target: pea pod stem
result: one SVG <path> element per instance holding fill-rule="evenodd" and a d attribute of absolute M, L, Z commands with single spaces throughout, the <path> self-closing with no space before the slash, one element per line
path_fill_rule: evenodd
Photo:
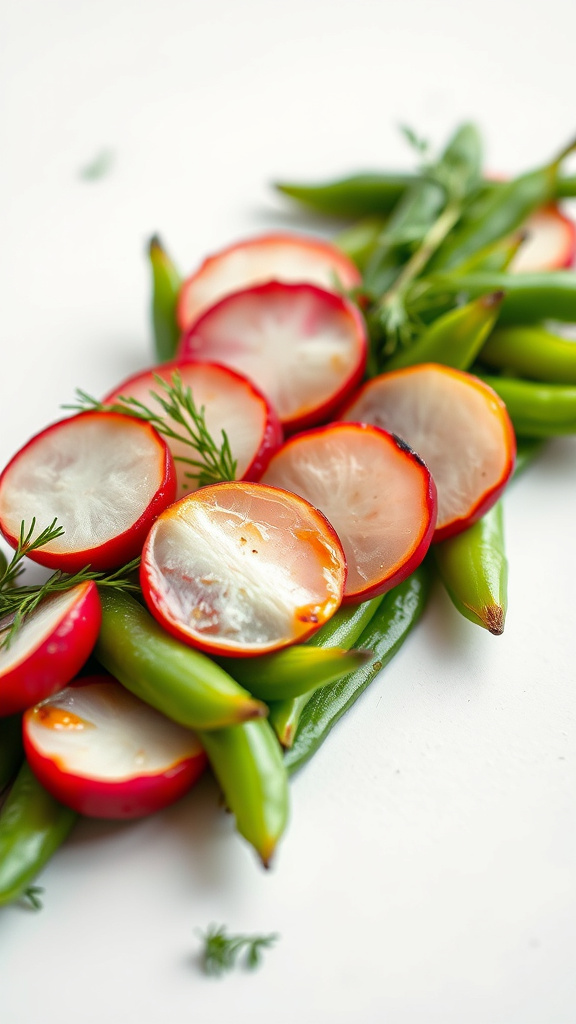
<path fill-rule="evenodd" d="M 68 836 L 78 817 L 76 813 L 58 802 L 43 788 L 25 761 L 21 768 L 0 813 L 0 905 L 12 902 L 22 896 L 44 866 Z"/>
<path fill-rule="evenodd" d="M 425 606 L 430 587 L 430 574 L 426 565 L 421 565 L 409 578 L 389 592 L 359 639 L 362 646 L 373 651 L 373 661 L 338 682 L 316 692 L 303 710 L 293 745 L 285 754 L 285 764 L 289 774 L 294 773 L 310 759 L 324 741 L 335 724 L 360 696 L 399 649 L 418 620 Z"/>
<path fill-rule="evenodd" d="M 182 279 L 179 273 L 157 235 L 151 238 L 149 245 L 149 257 L 152 276 L 152 320 L 154 344 L 156 358 L 159 363 L 165 362 L 174 358 L 180 333 L 176 322 L 176 305 Z"/>

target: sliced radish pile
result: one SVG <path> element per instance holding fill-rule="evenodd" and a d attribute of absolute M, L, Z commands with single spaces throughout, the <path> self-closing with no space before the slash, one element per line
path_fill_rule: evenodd
<path fill-rule="evenodd" d="M 56 692 L 64 686 L 79 672 L 95 645 L 101 621 L 101 609 L 96 585 L 91 580 L 62 593 L 47 598 L 27 617 L 11 639 L 9 645 L 0 647 L 0 717 L 22 711 Z M 0 643 L 5 638 L 14 616 L 0 622 Z"/>
<path fill-rule="evenodd" d="M 175 723 L 141 701 L 108 676 L 95 676 L 80 680 L 27 711 L 24 717 L 23 733 L 26 756 L 34 773 L 47 790 L 64 804 L 85 815 L 108 818 L 131 818 L 153 813 L 182 796 L 192 785 L 206 765 L 206 757 L 194 733 Z"/>
<path fill-rule="evenodd" d="M 89 564 L 96 570 L 115 568 L 136 556 L 154 519 L 175 497 L 176 483 L 173 459 L 164 441 L 150 425 L 127 416 L 106 412 L 86 412 L 53 424 L 30 440 L 11 460 L 0 476 L 0 528 L 8 543 L 16 548 L 22 521 L 29 525 L 41 510 L 44 526 L 56 518 L 64 534 L 31 553 L 30 558 L 45 566 L 73 572 Z"/>
<path fill-rule="evenodd" d="M 365 326 L 357 308 L 341 296 L 308 284 L 284 284 L 273 282 L 230 295 L 205 313 L 180 340 L 179 358 L 206 360 L 225 364 L 250 378 L 270 398 L 284 426 L 292 430 L 314 424 L 326 419 L 362 379 L 366 361 L 367 345 Z"/>
<path fill-rule="evenodd" d="M 573 264 L 576 254 L 576 225 L 553 203 L 535 212 L 524 225 L 528 235 L 511 263 L 510 270 L 520 273 L 527 272 L 548 271 L 569 267 Z"/>
<path fill-rule="evenodd" d="M 196 272 L 183 283 L 179 298 L 177 316 L 180 328 L 185 331 L 203 312 L 229 294 L 272 280 L 288 283 L 311 283 L 330 290 L 349 290 L 361 285 L 361 276 L 355 265 L 335 246 L 312 237 L 287 234 L 270 234 L 247 240 L 228 247 L 207 258 Z"/>
<path fill-rule="evenodd" d="M 264 653 L 307 638 L 335 612 L 342 601 L 346 572 L 344 553 L 335 532 L 323 515 L 301 497 L 261 484 L 242 482 L 207 486 L 180 500 L 160 516 L 150 531 L 142 553 L 141 582 L 146 601 L 154 615 L 167 630 L 189 644 L 216 654 L 248 655 Z"/>
<path fill-rule="evenodd" d="M 470 374 L 435 364 L 420 364 L 409 368 L 381 375 L 366 383 L 343 411 L 342 419 L 371 423 L 398 435 L 423 458 L 432 473 L 438 491 L 438 513 L 434 542 L 463 530 L 483 515 L 497 500 L 513 470 L 516 446 L 514 432 L 505 405 L 490 387 Z"/>
<path fill-rule="evenodd" d="M 421 562 L 430 544 L 436 519 L 436 488 L 428 470 L 419 457 L 387 432 L 364 424 L 336 423 L 295 437 L 288 441 L 271 460 L 263 482 L 293 491 L 305 498 L 322 511 L 334 527 L 343 545 L 348 569 L 344 598 L 348 601 L 361 601 L 385 592 L 408 576 Z"/>
<path fill-rule="evenodd" d="M 164 364 L 131 377 L 104 398 L 104 403 L 112 404 L 122 396 L 136 399 L 161 414 L 161 407 L 150 394 L 166 395 L 155 379 L 159 377 L 170 383 L 175 372 L 179 374 L 184 386 L 190 388 L 197 410 L 204 408 L 206 427 L 217 444 L 221 443 L 222 431 L 226 433 L 237 468 L 236 479 L 258 480 L 272 455 L 282 442 L 282 429 L 275 411 L 262 393 L 248 380 L 229 368 L 208 363 L 194 362 Z M 167 443 L 175 460 L 178 497 L 197 489 L 197 482 L 187 475 L 194 468 L 179 459 L 197 459 L 197 453 L 186 443 L 167 438 Z M 170 420 L 170 426 L 178 432 L 185 435 L 182 425 Z"/>

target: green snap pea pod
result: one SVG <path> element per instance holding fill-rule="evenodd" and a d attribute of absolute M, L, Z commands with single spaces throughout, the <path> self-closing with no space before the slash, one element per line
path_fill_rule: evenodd
<path fill-rule="evenodd" d="M 553 333 L 538 325 L 497 328 L 489 336 L 480 353 L 480 361 L 489 366 L 543 382 L 558 383 L 576 385 L 576 343 Z"/>
<path fill-rule="evenodd" d="M 280 747 L 272 729 L 265 719 L 209 732 L 198 732 L 198 737 L 207 754 L 213 771 L 222 789 L 226 804 L 235 817 L 238 831 L 254 848 L 259 855 L 264 866 L 268 867 L 277 844 L 287 824 L 289 804 L 287 776 Z"/>
<path fill-rule="evenodd" d="M 428 279 L 434 290 L 446 296 L 465 296 L 469 299 L 491 292 L 501 291 L 505 293 L 499 320 L 500 325 L 533 323 L 539 321 L 549 319 L 571 322 L 576 322 L 576 273 L 569 270 L 559 270 L 552 272 L 528 273 L 488 273 L 437 275 Z"/>
<path fill-rule="evenodd" d="M 255 658 L 235 659 L 219 658 L 218 663 L 254 696 L 269 701 L 289 699 L 313 691 L 321 686 L 329 684 L 363 664 L 370 656 L 369 652 L 338 647 L 319 648 L 303 644 L 289 647 L 283 650 Z"/>
<path fill-rule="evenodd" d="M 317 185 L 290 183 L 276 183 L 275 187 L 278 191 L 321 214 L 337 217 L 352 218 L 376 214 L 388 214 L 396 205 L 407 189 L 413 185 L 416 176 L 402 173 L 395 174 L 363 173 Z"/>
<path fill-rule="evenodd" d="M 349 649 L 355 644 L 381 604 L 385 596 L 381 595 L 368 601 L 342 607 L 338 611 L 307 643 L 307 647 L 330 647 L 337 646 Z M 290 699 L 269 701 L 269 719 L 283 747 L 289 747 L 293 741 L 302 711 L 312 696 L 312 692 L 308 691 Z"/>
<path fill-rule="evenodd" d="M 1 795 L 15 776 L 24 758 L 22 739 L 22 717 L 18 714 L 0 718 L 0 793 Z"/>
<path fill-rule="evenodd" d="M 25 761 L 0 812 L 0 905 L 13 901 L 26 894 L 27 889 L 46 863 L 68 836 L 79 815 L 55 800 L 41 785 Z"/>
<path fill-rule="evenodd" d="M 576 433 L 576 386 L 540 383 L 513 378 L 482 375 L 482 379 L 498 393 L 505 403 L 517 435 L 532 438 L 543 438 Z"/>
<path fill-rule="evenodd" d="M 149 243 L 149 256 L 152 274 L 152 322 L 156 359 L 160 363 L 174 359 L 180 332 L 176 321 L 176 305 L 182 279 L 175 266 L 163 246 L 158 236 L 154 236 Z"/>
<path fill-rule="evenodd" d="M 441 578 L 454 605 L 467 619 L 497 635 L 503 633 L 507 604 L 508 565 L 505 552 L 502 501 L 498 501 L 482 518 L 460 534 L 434 545 L 433 550 L 435 561 Z"/>
<path fill-rule="evenodd" d="M 463 306 L 457 307 L 440 316 L 428 327 L 412 345 L 398 350 L 385 364 L 385 371 L 401 369 L 420 363 L 433 362 L 464 370 L 471 366 L 493 328 L 498 316 L 503 297 L 503 292 L 495 292 L 481 297 Z"/>
<path fill-rule="evenodd" d="M 338 682 L 315 692 L 303 711 L 293 745 L 285 754 L 284 761 L 290 775 L 309 760 L 326 738 L 332 728 L 398 650 L 419 618 L 424 608 L 430 587 L 430 574 L 427 566 L 421 565 L 411 576 L 388 593 L 359 639 L 360 644 L 373 652 L 374 660 Z"/>
<path fill-rule="evenodd" d="M 192 729 L 215 729 L 267 715 L 267 709 L 264 704 L 256 700 L 209 657 L 171 637 L 134 598 L 125 593 L 101 588 L 102 625 L 93 656 L 131 692 L 175 721 Z"/>

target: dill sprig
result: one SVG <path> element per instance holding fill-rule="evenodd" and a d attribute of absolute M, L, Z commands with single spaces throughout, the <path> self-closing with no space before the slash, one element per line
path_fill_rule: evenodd
<path fill-rule="evenodd" d="M 147 421 L 161 434 L 168 438 L 189 445 L 196 453 L 196 457 L 174 456 L 175 460 L 191 467 L 185 474 L 186 478 L 195 481 L 198 486 L 235 479 L 237 464 L 233 457 L 226 431 L 221 431 L 222 440 L 219 447 L 207 428 L 204 406 L 198 408 L 194 400 L 191 388 L 183 384 L 180 374 L 175 370 L 169 382 L 154 373 L 154 380 L 164 394 L 150 391 L 151 398 L 160 405 L 162 412 L 156 411 L 136 398 L 120 395 L 116 401 L 108 404 L 100 402 L 81 389 L 77 389 L 77 403 L 63 407 L 80 411 L 113 411 Z M 178 425 L 176 430 L 170 421 Z"/>
<path fill-rule="evenodd" d="M 244 965 L 249 969 L 255 969 L 261 962 L 262 951 L 271 947 L 279 938 L 278 934 L 261 935 L 227 935 L 225 926 L 210 925 L 205 933 L 199 933 L 203 942 L 202 961 L 205 972 L 210 975 L 217 976 L 235 967 L 241 953 L 245 952 Z"/>

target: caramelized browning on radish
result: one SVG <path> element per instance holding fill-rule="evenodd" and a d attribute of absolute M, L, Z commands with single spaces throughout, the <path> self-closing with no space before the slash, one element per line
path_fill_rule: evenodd
<path fill-rule="evenodd" d="M 116 568 L 139 554 L 143 541 L 154 519 L 175 498 L 176 482 L 173 459 L 164 441 L 149 424 L 124 415 L 107 412 L 86 412 L 51 425 L 28 442 L 12 459 L 0 476 L 0 528 L 8 543 L 16 548 L 22 521 L 29 523 L 41 511 L 47 523 L 55 519 L 64 531 L 62 535 L 30 553 L 30 558 L 45 566 L 73 572 L 89 564 L 96 570 Z"/>
<path fill-rule="evenodd" d="M 263 482 L 288 489 L 304 497 L 323 512 L 334 527 L 343 545 L 348 569 L 344 600 L 361 601 L 385 592 L 407 577 L 423 559 L 431 540 L 436 519 L 436 489 L 428 470 L 420 458 L 399 440 L 381 429 L 363 424 L 337 423 L 295 436 L 288 441 L 271 460 Z"/>
<path fill-rule="evenodd" d="M 434 540 L 438 541 L 461 531 L 482 516 L 497 500 L 513 470 L 516 450 L 515 436 L 505 405 L 490 387 L 471 374 L 436 364 L 428 363 L 381 375 L 366 383 L 342 412 L 342 419 L 371 423 L 398 435 L 423 458 L 432 473 L 438 491 L 438 514 Z"/>
<path fill-rule="evenodd" d="M 357 308 L 341 296 L 308 284 L 283 284 L 272 282 L 229 295 L 197 320 L 180 341 L 179 357 L 214 361 L 230 366 L 254 381 L 271 400 L 284 426 L 293 430 L 321 422 L 327 418 L 362 379 L 366 361 L 367 340 L 364 322 Z"/>
<path fill-rule="evenodd" d="M 323 515 L 301 497 L 265 485 L 242 482 L 207 486 L 175 503 L 160 516 L 150 531 L 142 553 L 141 582 L 145 598 L 153 614 L 167 630 L 189 644 L 216 654 L 248 655 L 264 653 L 308 638 L 336 611 L 342 600 L 346 573 L 345 555 L 334 531 Z"/>
<path fill-rule="evenodd" d="M 327 242 L 309 236 L 275 233 L 246 240 L 226 248 L 207 258 L 196 272 L 185 280 L 180 291 L 177 312 L 178 324 L 183 331 L 190 327 L 206 310 L 231 293 L 273 280 L 288 283 L 311 283 L 330 290 L 349 290 L 361 285 L 361 276 L 355 265 L 338 248 Z"/>

